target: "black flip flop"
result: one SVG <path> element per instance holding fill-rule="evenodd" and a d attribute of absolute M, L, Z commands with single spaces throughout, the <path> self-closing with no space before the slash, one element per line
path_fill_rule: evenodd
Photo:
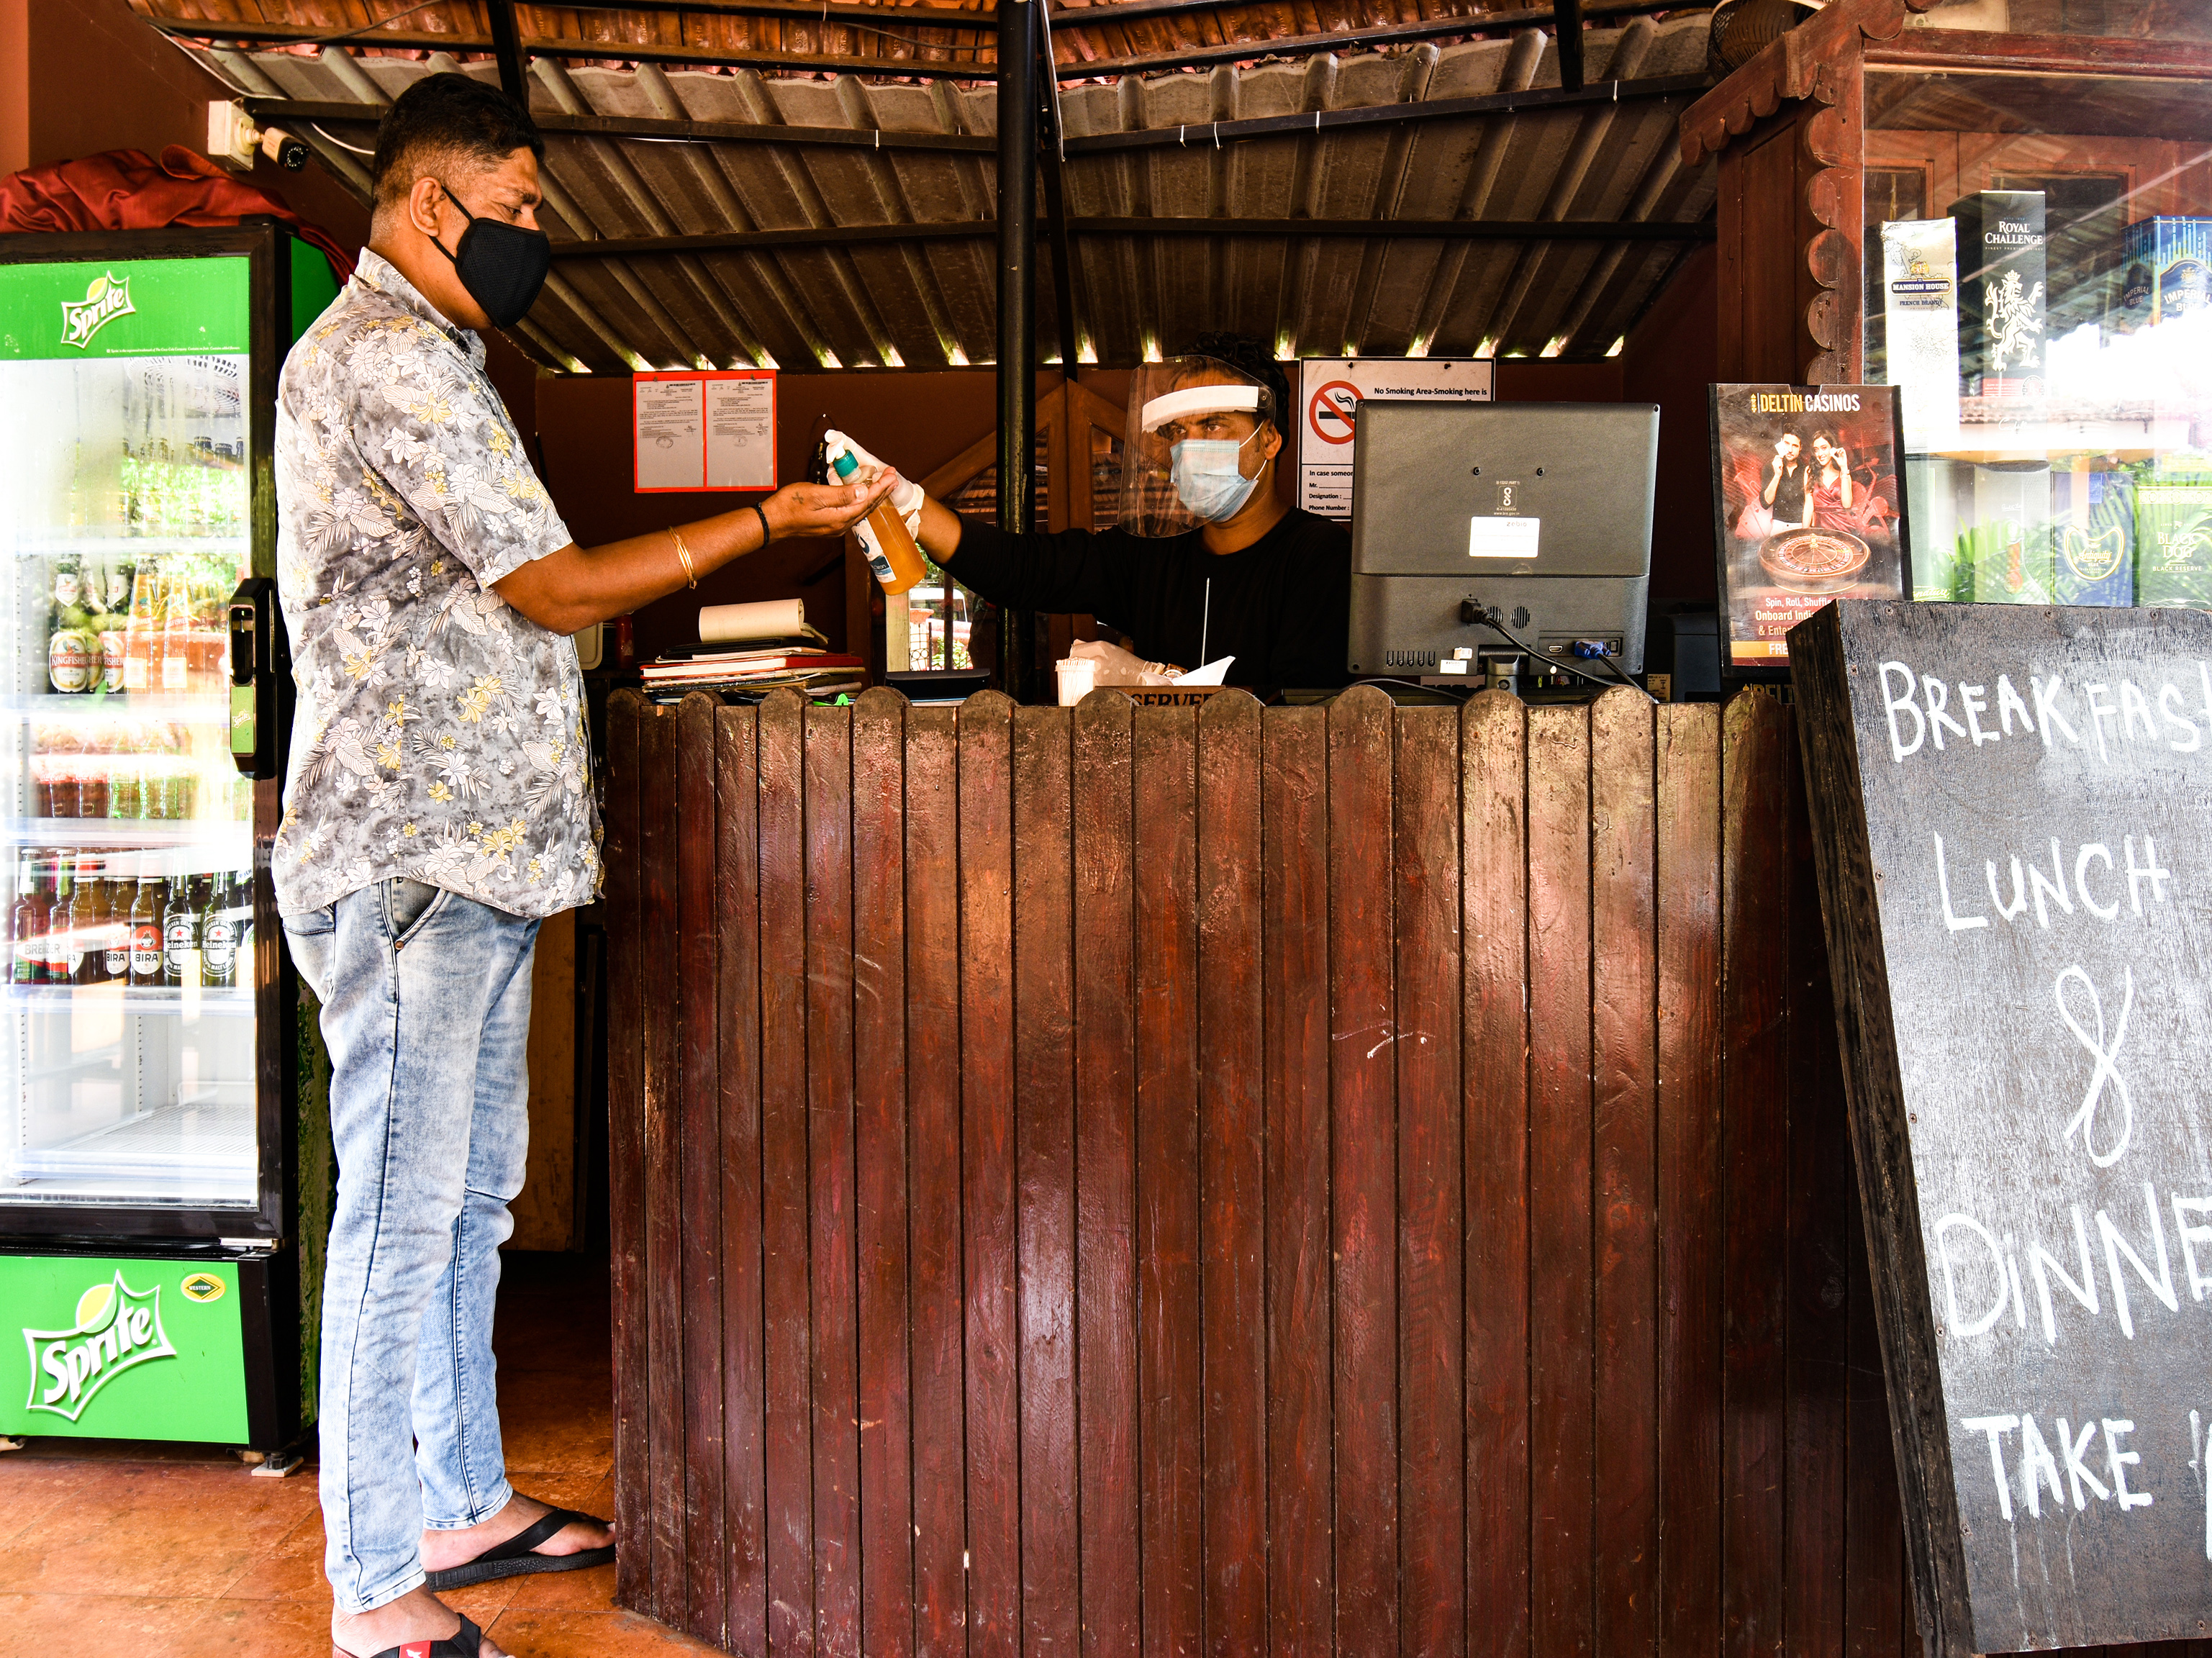
<path fill-rule="evenodd" d="M 580 1521 L 603 1526 L 608 1523 L 575 1510 L 556 1509 L 514 1537 L 459 1566 L 427 1573 L 425 1582 L 429 1590 L 439 1592 L 517 1576 L 575 1570 L 602 1565 L 616 1558 L 614 1545 L 561 1555 L 541 1555 L 533 1551 L 568 1525 Z"/>
<path fill-rule="evenodd" d="M 464 1614 L 460 1616 L 459 1629 L 452 1636 L 434 1640 L 405 1643 L 363 1658 L 479 1658 L 483 1631 Z M 354 1658 L 334 1643 L 332 1649 L 334 1658 Z"/>

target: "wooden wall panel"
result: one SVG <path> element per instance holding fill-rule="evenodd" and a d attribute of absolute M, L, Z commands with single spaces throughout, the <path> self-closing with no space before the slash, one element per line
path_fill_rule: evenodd
<path fill-rule="evenodd" d="M 686 1428 L 682 1331 L 684 1306 L 682 1082 L 678 999 L 648 994 L 637 1030 L 642 1050 L 641 1141 L 640 1150 L 644 1217 L 644 1282 L 678 1288 L 679 1294 L 653 1296 L 646 1302 L 648 1491 L 645 1516 L 649 1534 L 651 1597 L 654 1616 L 681 1627 L 687 1620 Z M 640 864 L 657 877 L 644 883 L 640 902 L 641 963 L 674 963 L 679 931 L 677 810 L 676 720 L 672 712 L 647 720 L 641 727 L 638 795 Z"/>
<path fill-rule="evenodd" d="M 1134 841 L 1132 705 L 1123 697 L 1087 700 L 1074 714 L 1073 925 L 1075 932 L 1077 1321 L 1083 1658 L 1133 1653 L 1141 1645 L 1140 1491 L 1137 1465 L 1138 1340 Z"/>
<path fill-rule="evenodd" d="M 860 698 L 853 715 L 854 1064 L 859 1337 L 859 1430 L 863 1648 L 888 1658 L 905 1658 L 915 1650 L 912 1473 L 908 1131 L 906 1084 L 905 699 L 885 689 Z"/>
<path fill-rule="evenodd" d="M 1331 1643 L 1335 1582 L 1332 1540 L 1333 1411 L 1328 1073 L 1333 1042 L 1327 967 L 1331 934 L 1328 894 L 1328 712 L 1309 708 L 1272 712 L 1262 721 L 1261 955 L 1266 1156 L 1267 1437 L 1269 1540 L 1269 1653 L 1283 1655 L 1327 1652 Z"/>
<path fill-rule="evenodd" d="M 967 1586 L 966 1649 L 972 1658 L 1017 1658 L 1021 1648 L 1018 1376 L 1019 1360 L 1013 884 L 1012 702 L 988 692 L 963 707 L 958 731 L 959 801 L 961 1157 L 964 1258 Z"/>
<path fill-rule="evenodd" d="M 1465 1236 L 1468 1619 L 1498 1658 L 1526 1658 L 1530 1650 L 1530 1438 L 1528 826 L 1526 792 L 1527 712 L 1516 698 L 1485 691 L 1462 710 L 1464 1124 L 1466 1182 Z"/>
<path fill-rule="evenodd" d="M 1144 1658 L 1195 1658 L 1203 1643 L 1202 1382 L 1199 1332 L 1199 1179 L 1195 720 L 1188 711 L 1142 708 L 1133 722 L 1133 793 L 1140 805 L 1135 821 L 1135 959 L 1140 965 L 1137 1000 L 1138 1475 L 1140 1484 L 1141 1637 Z"/>
<path fill-rule="evenodd" d="M 957 729 L 953 709 L 926 707 L 908 713 L 905 746 L 905 891 L 911 1328 L 909 1340 L 915 1441 L 913 1455 L 915 1649 L 921 1658 L 945 1658 L 965 1652 L 966 1571 L 963 1163 L 961 1155 L 961 949 Z"/>
<path fill-rule="evenodd" d="M 611 1151 L 617 1316 L 619 1598 L 744 1655 L 1626 1654 L 1910 1658 L 1911 1612 L 1788 710 L 1768 696 L 1660 710 L 1628 693 L 1534 710 L 1489 693 L 1458 710 L 1401 709 L 1368 689 L 1322 708 L 1266 710 L 1232 693 L 1192 709 L 1139 709 L 1106 691 L 1070 713 L 981 696 L 957 708 L 908 708 L 888 692 L 830 710 L 780 694 L 756 709 L 613 703 L 608 810 L 617 967 Z M 654 959 L 678 963 L 677 995 L 653 994 Z"/>
<path fill-rule="evenodd" d="M 1336 698 L 1328 711 L 1328 868 L 1331 913 L 1332 1252 L 1334 1272 L 1336 1649 L 1348 1654 L 1395 1651 L 1399 1626 L 1397 1438 L 1396 1159 L 1392 835 L 1393 708 L 1387 695 L 1374 688 L 1357 688 Z"/>
<path fill-rule="evenodd" d="M 715 714 L 717 796 L 709 821 L 717 835 L 715 903 L 711 923 L 716 939 L 721 1192 L 724 1482 L 726 1644 L 731 1650 L 760 1654 L 767 1648 L 767 1574 L 762 1154 L 761 1011 L 757 725 L 755 709 L 732 707 Z"/>
<path fill-rule="evenodd" d="M 681 1072 L 681 1156 L 675 1161 L 681 1207 L 677 1219 L 684 1295 L 679 1315 L 684 1455 L 685 1580 L 681 1620 L 670 1602 L 664 1615 L 702 1640 L 720 1643 L 727 1639 L 725 1406 L 721 1208 L 723 1187 L 717 928 L 689 925 L 678 929 L 675 954 Z M 684 916 L 714 915 L 717 879 L 715 700 L 696 693 L 684 698 L 677 714 L 676 901 Z"/>
<path fill-rule="evenodd" d="M 652 715 L 650 704 L 635 695 L 617 695 L 610 701 L 604 854 L 607 869 L 607 903 L 614 922 L 610 937 L 609 1151 L 610 1270 L 615 1370 L 612 1445 L 617 1479 L 615 1520 L 618 1536 L 626 1540 L 617 1554 L 617 1598 L 625 1605 L 647 1611 L 652 1603 L 647 1507 L 650 1493 L 647 1445 L 651 1406 L 647 1388 L 650 1296 L 645 1277 L 642 1165 L 643 1019 L 641 894 L 644 872 L 639 841 L 638 806 L 642 726 Z"/>

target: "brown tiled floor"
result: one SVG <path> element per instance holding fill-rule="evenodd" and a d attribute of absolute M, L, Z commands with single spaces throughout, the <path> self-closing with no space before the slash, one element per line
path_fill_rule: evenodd
<path fill-rule="evenodd" d="M 313 1466 L 285 1480 L 255 1479 L 225 1453 L 187 1446 L 54 1439 L 0 1456 L 0 1653 L 149 1652 L 168 1658 L 325 1658 L 329 1598 L 319 1569 L 323 1541 Z M 519 1487 L 555 1504 L 611 1514 L 611 1363 L 604 1272 L 579 1269 L 557 1258 L 520 1257 L 507 1262 L 496 1335 L 503 1426 L 511 1474 Z M 629 1655 L 706 1655 L 714 1650 L 612 1606 L 613 1567 L 484 1584 L 447 1597 L 519 1658 L 629 1658 Z"/>

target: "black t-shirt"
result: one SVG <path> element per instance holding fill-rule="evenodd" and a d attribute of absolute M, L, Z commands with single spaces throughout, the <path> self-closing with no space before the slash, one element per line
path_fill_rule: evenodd
<path fill-rule="evenodd" d="M 1233 554 L 1207 552 L 1200 530 L 1173 537 L 1140 537 L 1116 529 L 1009 536 L 986 520 L 963 519 L 963 537 L 948 569 L 954 579 L 1003 607 L 1053 613 L 1091 613 L 1133 638 L 1137 655 L 1190 669 L 1225 655 L 1234 655 L 1229 682 L 1261 689 L 1337 687 L 1347 683 L 1350 537 L 1342 524 L 1293 508 L 1261 540 Z"/>

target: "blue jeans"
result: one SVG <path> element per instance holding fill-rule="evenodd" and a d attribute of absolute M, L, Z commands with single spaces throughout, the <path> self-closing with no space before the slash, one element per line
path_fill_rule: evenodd
<path fill-rule="evenodd" d="M 494 1515 L 514 1494 L 505 1475 L 491 1340 L 501 1244 L 513 1231 L 507 1205 L 523 1184 L 527 1135 L 526 1044 L 537 922 L 407 878 L 376 881 L 325 908 L 283 920 L 295 964 L 323 1003 L 319 1023 L 332 1060 L 331 1110 L 339 1177 L 325 1278 L 320 1394 L 320 1496 L 326 1532 L 326 1572 L 341 1609 L 366 1612 L 422 1584 L 421 1531 L 467 1527 Z"/>

